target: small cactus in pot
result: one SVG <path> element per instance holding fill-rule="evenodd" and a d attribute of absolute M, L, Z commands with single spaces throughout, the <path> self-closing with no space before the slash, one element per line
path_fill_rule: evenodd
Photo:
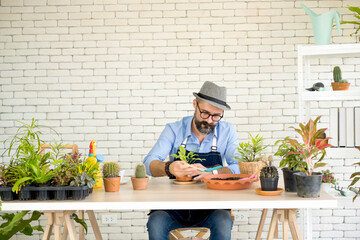
<path fill-rule="evenodd" d="M 339 66 L 335 66 L 333 70 L 333 78 L 334 82 L 332 82 L 332 87 L 334 91 L 343 90 L 348 90 L 350 85 L 347 80 L 343 80 L 342 78 L 342 74 L 341 70 Z"/>
<path fill-rule="evenodd" d="M 276 167 L 272 165 L 273 160 L 273 156 L 269 156 L 267 161 L 265 157 L 261 160 L 264 162 L 265 166 L 261 169 L 260 173 L 260 177 L 261 187 L 262 191 L 276 191 L 277 189 L 279 176 L 278 175 L 278 171 Z"/>
<path fill-rule="evenodd" d="M 119 175 L 120 170 L 120 166 L 118 162 L 113 161 L 109 161 L 104 163 L 102 170 L 104 182 L 105 191 L 108 192 L 115 192 L 119 191 L 121 178 Z"/>
<path fill-rule="evenodd" d="M 140 163 L 139 165 L 138 163 L 135 169 L 135 176 L 131 178 L 132 183 L 134 191 L 135 190 L 143 190 L 147 188 L 148 180 L 149 182 L 149 178 L 150 177 L 146 176 L 146 169 L 144 164 Z"/>

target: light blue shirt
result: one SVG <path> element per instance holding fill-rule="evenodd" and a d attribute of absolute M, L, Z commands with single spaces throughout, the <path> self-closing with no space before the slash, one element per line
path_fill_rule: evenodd
<path fill-rule="evenodd" d="M 214 133 L 217 138 L 217 150 L 221 155 L 223 165 L 229 168 L 232 173 L 239 173 L 238 161 L 233 159 L 236 154 L 239 141 L 235 128 L 231 123 L 223 121 L 218 122 L 213 132 L 207 135 L 201 144 L 194 134 L 191 131 L 191 125 L 193 116 L 188 116 L 177 122 L 166 124 L 165 128 L 154 146 L 144 160 L 148 175 L 152 175 L 150 169 L 150 163 L 155 160 L 164 161 L 168 155 L 175 154 L 185 138 L 188 138 L 186 145 L 186 149 L 189 151 L 194 151 L 198 148 L 197 153 L 210 153 L 213 140 Z M 170 156 L 170 161 L 174 161 L 174 157 Z"/>

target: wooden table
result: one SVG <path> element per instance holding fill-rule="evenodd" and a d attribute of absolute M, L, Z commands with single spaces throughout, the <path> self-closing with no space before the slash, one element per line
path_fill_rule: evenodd
<path fill-rule="evenodd" d="M 152 178 L 149 182 L 148 189 L 134 191 L 130 182 L 121 186 L 119 192 L 110 193 L 106 193 L 101 189 L 94 189 L 94 192 L 84 200 L 78 201 L 67 200 L 63 201 L 17 201 L 3 202 L 2 211 L 36 210 L 43 211 L 50 213 L 79 210 L 90 210 L 89 213 L 95 210 L 137 210 L 160 209 L 189 209 L 189 205 L 193 209 L 266 209 L 270 208 L 275 209 L 308 209 L 308 221 L 311 221 L 311 213 L 310 209 L 329 208 L 333 208 L 337 207 L 337 200 L 323 191 L 320 198 L 300 198 L 294 193 L 283 192 L 280 196 L 263 196 L 259 195 L 255 192 L 255 188 L 259 187 L 259 182 L 255 183 L 251 189 L 241 190 L 214 190 L 210 189 L 203 183 L 199 183 L 188 185 L 177 185 L 167 178 Z M 311 229 L 308 223 L 307 235 L 307 239 L 311 239 Z"/>

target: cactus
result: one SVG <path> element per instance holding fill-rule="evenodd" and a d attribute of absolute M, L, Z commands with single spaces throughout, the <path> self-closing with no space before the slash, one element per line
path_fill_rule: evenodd
<path fill-rule="evenodd" d="M 120 167 L 119 163 L 112 161 L 108 161 L 110 162 L 105 162 L 103 166 L 103 170 L 102 170 L 104 178 L 105 177 L 119 177 Z"/>
<path fill-rule="evenodd" d="M 135 173 L 135 178 L 145 178 L 146 176 L 146 172 L 145 165 L 143 164 L 139 164 L 136 166 Z"/>
<path fill-rule="evenodd" d="M 260 177 L 269 178 L 274 178 L 278 177 L 278 172 L 276 167 L 271 165 L 273 160 L 272 156 L 269 156 L 267 162 L 265 158 L 262 159 L 262 160 L 266 165 L 266 166 L 262 168 L 260 173 Z"/>
<path fill-rule="evenodd" d="M 342 75 L 341 70 L 339 66 L 335 66 L 333 70 L 333 76 L 334 82 L 340 82 L 342 79 Z"/>

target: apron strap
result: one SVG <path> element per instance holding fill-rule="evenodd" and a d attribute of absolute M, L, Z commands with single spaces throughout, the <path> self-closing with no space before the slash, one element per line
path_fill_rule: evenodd
<path fill-rule="evenodd" d="M 215 135 L 213 135 L 213 142 L 211 148 L 211 152 L 216 152 L 217 150 L 217 139 Z M 181 145 L 182 147 L 186 148 L 186 144 L 189 136 L 185 138 Z"/>

